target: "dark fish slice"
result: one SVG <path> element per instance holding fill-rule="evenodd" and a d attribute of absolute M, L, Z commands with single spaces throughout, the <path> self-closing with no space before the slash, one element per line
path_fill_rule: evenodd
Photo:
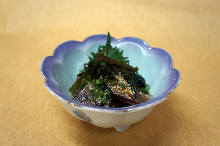
<path fill-rule="evenodd" d="M 111 107 L 116 108 L 123 107 L 130 106 L 130 105 L 123 103 L 119 101 L 114 98 L 112 98 L 111 101 L 108 106 Z"/>
<path fill-rule="evenodd" d="M 129 106 L 134 105 L 139 103 L 137 101 L 128 99 L 122 96 L 116 94 L 112 94 L 111 96 L 113 100 L 116 100 L 120 102 Z"/>
<path fill-rule="evenodd" d="M 81 90 L 75 100 L 82 103 L 90 105 L 95 105 L 95 103 L 96 102 L 92 101 L 92 93 L 90 89 L 91 88 L 89 83 L 83 88 L 82 92 Z"/>

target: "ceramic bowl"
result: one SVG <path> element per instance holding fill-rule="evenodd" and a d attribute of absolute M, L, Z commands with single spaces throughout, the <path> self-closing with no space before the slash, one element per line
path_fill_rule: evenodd
<path fill-rule="evenodd" d="M 107 128 L 114 127 L 119 133 L 128 129 L 132 123 L 133 124 L 145 118 L 153 109 L 156 105 L 166 100 L 168 94 L 176 88 L 180 80 L 180 74 L 172 65 L 172 59 L 168 52 L 159 48 L 152 48 L 143 40 L 133 37 L 127 37 L 119 39 L 111 38 L 112 46 L 116 46 L 124 51 L 124 56 L 128 57 L 132 66 L 138 66 L 139 72 L 150 86 L 150 92 L 153 96 L 153 99 L 142 103 L 127 107 L 117 108 L 112 108 L 86 105 L 73 100 L 71 94 L 68 90 L 74 82 L 78 73 L 82 68 L 84 63 L 88 62 L 88 57 L 92 51 L 96 51 L 99 45 L 105 44 L 107 37 L 106 35 L 94 35 L 87 38 L 83 42 L 75 41 L 68 41 L 61 44 L 56 48 L 52 56 L 48 56 L 42 61 L 41 68 L 41 72 L 45 80 L 45 86 L 56 99 L 61 102 L 66 110 L 75 117 L 97 126 Z"/>

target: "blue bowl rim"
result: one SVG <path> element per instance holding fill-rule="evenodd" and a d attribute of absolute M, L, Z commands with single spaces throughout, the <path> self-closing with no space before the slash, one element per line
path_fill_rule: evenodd
<path fill-rule="evenodd" d="M 135 111 L 140 109 L 154 106 L 166 100 L 167 95 L 173 91 L 178 85 L 180 81 L 180 73 L 177 69 L 173 68 L 173 61 L 171 55 L 166 51 L 160 48 L 153 48 L 148 45 L 144 40 L 134 37 L 126 37 L 118 39 L 116 39 L 113 37 L 111 37 L 112 42 L 130 42 L 135 43 L 142 46 L 142 48 L 149 50 L 155 50 L 159 52 L 168 56 L 169 58 L 169 69 L 170 71 L 174 71 L 176 74 L 177 78 L 175 83 L 172 83 L 172 86 L 159 96 L 155 97 L 152 99 L 148 101 L 138 104 L 132 106 L 117 108 L 106 107 L 98 106 L 94 106 L 88 105 L 78 102 L 74 100 L 70 97 L 68 97 L 58 90 L 58 89 L 54 83 L 49 79 L 48 79 L 51 75 L 52 74 L 47 75 L 48 71 L 48 63 L 50 68 L 52 67 L 54 62 L 53 61 L 61 54 L 59 53 L 64 51 L 63 49 L 62 51 L 62 46 L 70 43 L 73 44 L 80 45 L 84 44 L 89 41 L 95 39 L 106 39 L 107 35 L 103 34 L 95 34 L 97 35 L 92 35 L 83 40 L 82 42 L 73 40 L 67 41 L 64 42 L 57 46 L 54 51 L 52 56 L 46 56 L 41 63 L 40 71 L 45 80 L 45 86 L 49 91 L 49 92 L 60 100 L 60 101 L 65 102 L 74 106 L 80 107 L 89 110 L 113 112 L 120 112 Z"/>

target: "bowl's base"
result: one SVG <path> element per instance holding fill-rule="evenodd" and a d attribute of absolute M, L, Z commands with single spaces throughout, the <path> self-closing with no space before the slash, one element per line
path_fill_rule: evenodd
<path fill-rule="evenodd" d="M 117 132 L 123 132 L 127 130 L 129 127 L 130 129 L 130 125 L 120 125 L 122 126 L 118 126 L 114 127 Z"/>

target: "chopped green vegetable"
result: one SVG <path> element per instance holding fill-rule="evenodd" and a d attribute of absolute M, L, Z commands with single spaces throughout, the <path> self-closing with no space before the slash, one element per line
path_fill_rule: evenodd
<path fill-rule="evenodd" d="M 100 85 L 101 84 L 103 84 L 103 79 L 98 79 L 97 78 L 96 83 Z"/>
<path fill-rule="evenodd" d="M 103 60 L 100 64 L 102 67 L 106 65 L 106 64 Z"/>
<path fill-rule="evenodd" d="M 141 87 L 140 89 L 142 93 L 148 94 L 150 89 L 150 87 L 147 83 L 145 86 L 146 87 Z"/>
<path fill-rule="evenodd" d="M 125 88 L 125 83 L 122 83 L 120 84 L 121 88 Z"/>

